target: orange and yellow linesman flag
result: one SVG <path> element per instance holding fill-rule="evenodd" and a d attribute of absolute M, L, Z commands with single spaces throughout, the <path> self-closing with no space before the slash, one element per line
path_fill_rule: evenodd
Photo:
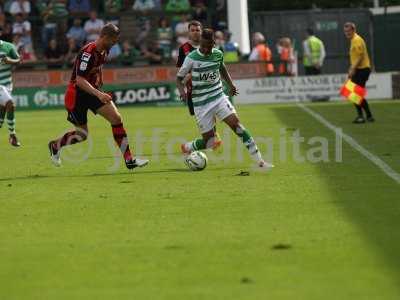
<path fill-rule="evenodd" d="M 350 80 L 347 80 L 340 90 L 340 94 L 348 100 L 360 106 L 367 92 L 366 89 L 356 84 Z"/>
<path fill-rule="evenodd" d="M 349 79 L 345 83 L 340 90 L 340 94 L 348 100 L 358 105 L 361 105 L 367 93 L 367 90 L 361 86 L 358 85 Z"/>

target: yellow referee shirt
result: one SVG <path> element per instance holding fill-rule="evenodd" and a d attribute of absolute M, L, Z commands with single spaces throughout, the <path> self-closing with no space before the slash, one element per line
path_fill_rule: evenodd
<path fill-rule="evenodd" d="M 362 37 L 355 33 L 352 39 L 351 38 L 350 55 L 350 61 L 352 66 L 354 66 L 356 62 L 361 56 L 363 57 L 360 63 L 357 67 L 357 69 L 367 68 L 371 68 L 370 61 L 367 49 L 365 42 Z"/>

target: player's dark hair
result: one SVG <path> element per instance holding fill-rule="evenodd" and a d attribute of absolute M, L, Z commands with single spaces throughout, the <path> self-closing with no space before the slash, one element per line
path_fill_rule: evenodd
<path fill-rule="evenodd" d="M 216 40 L 215 39 L 214 32 L 212 29 L 208 28 L 207 28 L 202 31 L 202 33 L 201 38 L 205 40 L 212 41 Z"/>
<path fill-rule="evenodd" d="M 202 28 L 202 23 L 198 21 L 194 20 L 193 20 L 191 21 L 190 21 L 188 25 L 188 29 L 190 30 L 191 26 L 193 26 L 197 27 L 198 26 Z"/>
<path fill-rule="evenodd" d="M 111 37 L 119 36 L 120 32 L 120 29 L 115 25 L 111 23 L 106 23 L 101 30 L 100 35 L 100 36 L 104 36 Z"/>
<path fill-rule="evenodd" d="M 307 33 L 310 35 L 314 35 L 314 29 L 310 27 L 308 28 L 307 29 Z"/>

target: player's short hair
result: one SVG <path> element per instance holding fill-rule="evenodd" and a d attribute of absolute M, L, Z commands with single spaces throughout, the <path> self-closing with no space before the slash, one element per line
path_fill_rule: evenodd
<path fill-rule="evenodd" d="M 347 22 L 344 24 L 344 28 L 349 29 L 351 29 L 355 31 L 356 30 L 356 26 L 355 23 L 351 22 Z"/>
<path fill-rule="evenodd" d="M 308 28 L 307 29 L 307 33 L 310 35 L 314 35 L 314 29 L 310 27 Z"/>
<path fill-rule="evenodd" d="M 111 23 L 106 23 L 102 28 L 100 34 L 100 36 L 115 37 L 120 35 L 120 30 L 116 25 Z"/>
<path fill-rule="evenodd" d="M 191 21 L 190 21 L 188 25 L 188 27 L 189 31 L 192 26 L 198 27 L 196 26 L 198 26 L 202 28 L 202 23 L 198 21 L 194 20 L 193 20 Z"/>
<path fill-rule="evenodd" d="M 213 30 L 209 28 L 205 28 L 202 32 L 201 38 L 205 40 L 212 41 L 216 40 L 215 39 L 215 35 Z"/>

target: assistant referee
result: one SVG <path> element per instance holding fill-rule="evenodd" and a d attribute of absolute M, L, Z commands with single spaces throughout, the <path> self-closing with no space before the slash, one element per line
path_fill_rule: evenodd
<path fill-rule="evenodd" d="M 356 30 L 356 26 L 353 22 L 348 22 L 344 24 L 344 33 L 347 38 L 351 41 L 350 50 L 350 61 L 351 65 L 348 72 L 348 78 L 356 84 L 364 88 L 371 72 L 371 66 L 369 57 L 366 45 L 364 40 L 361 36 L 357 34 Z M 375 121 L 369 108 L 368 101 L 364 98 L 360 105 L 355 105 L 357 112 L 357 116 L 353 123 L 358 124 L 365 123 L 366 121 L 373 122 Z M 363 113 L 363 109 L 366 115 L 366 119 L 364 118 Z"/>

